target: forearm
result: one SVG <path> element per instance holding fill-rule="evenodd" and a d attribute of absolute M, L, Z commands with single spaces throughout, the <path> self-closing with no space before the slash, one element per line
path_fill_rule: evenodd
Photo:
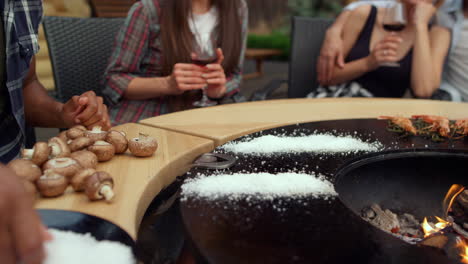
<path fill-rule="evenodd" d="M 143 100 L 155 98 L 167 95 L 175 94 L 175 90 L 173 89 L 173 85 L 169 77 L 137 77 L 131 80 L 124 94 L 124 98 L 131 100 Z"/>
<path fill-rule="evenodd" d="M 346 63 L 343 68 L 335 67 L 333 74 L 333 76 L 331 80 L 330 85 L 334 85 L 348 82 L 352 80 L 356 79 L 360 77 L 366 73 L 371 71 L 375 69 L 376 67 L 372 65 L 371 66 L 370 57 L 366 57 L 361 59 L 360 59 Z"/>
<path fill-rule="evenodd" d="M 326 33 L 328 35 L 335 35 L 341 37 L 341 35 L 343 31 L 344 26 L 349 17 L 351 13 L 351 11 L 345 10 L 338 16 L 334 22 L 328 29 Z"/>
<path fill-rule="evenodd" d="M 56 101 L 48 95 L 45 89 L 38 79 L 34 79 L 26 84 L 23 88 L 24 98 L 24 104 L 26 120 L 29 124 L 33 126 L 46 127 L 64 127 L 66 126 L 60 115 L 63 105 L 62 103 Z"/>
<path fill-rule="evenodd" d="M 419 97 L 430 97 L 437 87 L 436 80 L 433 67 L 431 50 L 429 34 L 427 25 L 417 25 L 415 30 L 416 30 L 415 40 L 413 53 L 413 57 L 411 77 L 411 83 L 414 94 Z"/>

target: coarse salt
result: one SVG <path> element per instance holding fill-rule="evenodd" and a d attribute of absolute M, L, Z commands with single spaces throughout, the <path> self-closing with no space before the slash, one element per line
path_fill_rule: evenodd
<path fill-rule="evenodd" d="M 252 139 L 253 140 L 242 142 L 234 142 L 228 143 L 221 147 L 223 149 L 230 152 L 244 154 L 264 154 L 302 152 L 330 153 L 366 151 L 368 152 L 379 151 L 382 147 L 381 143 L 377 142 L 368 143 L 361 140 L 361 139 L 350 136 L 335 136 L 327 134 L 317 134 L 313 135 L 298 137 L 292 137 L 267 135 Z"/>
<path fill-rule="evenodd" d="M 322 176 L 318 176 L 302 173 L 282 173 L 278 174 L 260 173 L 254 173 L 246 174 L 238 173 L 236 174 L 224 174 L 209 176 L 202 176 L 185 182 L 182 187 L 182 198 L 183 200 L 189 197 L 197 197 L 211 200 L 215 200 L 219 198 L 227 197 L 231 200 L 235 200 L 247 197 L 254 197 L 257 199 L 270 200 L 280 197 L 297 198 L 310 197 L 327 199 L 330 197 L 338 196 L 332 183 L 327 180 Z"/>
<path fill-rule="evenodd" d="M 136 263 L 131 248 L 121 243 L 110 241 L 98 241 L 90 234 L 82 234 L 69 231 L 64 231 L 49 229 L 49 233 L 53 236 L 53 240 L 45 243 L 46 255 L 46 259 L 44 264 L 117 264 L 132 264 Z"/>

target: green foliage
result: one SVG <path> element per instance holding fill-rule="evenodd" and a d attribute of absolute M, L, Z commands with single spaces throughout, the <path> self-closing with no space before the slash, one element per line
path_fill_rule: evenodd
<path fill-rule="evenodd" d="M 341 1 L 335 0 L 289 0 L 288 5 L 291 11 L 291 15 L 295 16 L 318 17 L 334 17 L 341 11 L 342 7 Z"/>
<path fill-rule="evenodd" d="M 283 55 L 274 59 L 283 60 L 287 60 L 289 56 L 290 48 L 290 36 L 279 32 L 275 32 L 269 35 L 261 35 L 249 34 L 247 41 L 247 47 L 250 48 L 276 49 L 279 49 L 283 51 Z"/>

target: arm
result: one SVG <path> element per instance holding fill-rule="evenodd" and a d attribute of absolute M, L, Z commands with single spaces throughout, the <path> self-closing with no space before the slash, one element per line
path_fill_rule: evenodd
<path fill-rule="evenodd" d="M 447 54 L 450 43 L 450 32 L 446 29 L 439 26 L 433 26 L 430 32 L 427 25 L 429 20 L 435 12 L 435 8 L 431 5 L 422 3 L 417 5 L 416 10 L 414 15 L 415 35 L 411 76 L 411 83 L 414 94 L 418 97 L 430 97 L 434 92 L 440 86 L 443 67 L 445 57 Z"/>
<path fill-rule="evenodd" d="M 136 3 L 129 12 L 127 19 L 117 38 L 114 50 L 109 65 L 105 74 L 105 83 L 106 87 L 104 92 L 113 103 L 117 103 L 123 98 L 131 100 L 142 100 L 154 98 L 166 95 L 173 95 L 180 94 L 185 90 L 200 89 L 207 83 L 200 76 L 202 73 L 194 65 L 188 64 L 175 64 L 173 75 L 162 77 L 143 77 L 141 66 L 151 41 L 150 36 L 150 27 L 151 23 L 155 23 L 147 12 L 142 3 Z"/>
<path fill-rule="evenodd" d="M 75 96 L 64 104 L 56 101 L 48 95 L 45 89 L 38 79 L 36 73 L 36 62 L 34 56 L 31 62 L 29 71 L 24 81 L 23 85 L 24 105 L 26 121 L 33 126 L 52 127 L 59 127 L 61 128 L 70 127 L 77 124 L 81 124 L 91 128 L 96 125 L 101 125 L 104 129 L 108 129 L 110 125 L 106 107 L 101 97 L 97 97 L 93 92 L 87 92 L 79 96 Z"/>

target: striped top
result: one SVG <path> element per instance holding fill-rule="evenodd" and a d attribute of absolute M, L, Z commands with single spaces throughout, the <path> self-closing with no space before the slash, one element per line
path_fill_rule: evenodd
<path fill-rule="evenodd" d="M 105 87 L 103 93 L 110 105 L 109 114 L 113 125 L 131 122 L 136 122 L 143 119 L 168 113 L 170 111 L 168 103 L 170 96 L 166 96 L 144 100 L 130 100 L 123 98 L 124 93 L 132 79 L 136 77 L 162 77 L 162 59 L 163 53 L 160 35 L 160 23 L 159 19 L 160 9 L 160 0 L 141 0 L 133 5 L 122 28 L 121 29 L 116 39 L 115 47 L 105 74 Z M 227 73 L 227 92 L 226 96 L 231 96 L 238 92 L 242 77 L 241 73 L 243 62 L 247 32 L 247 6 L 244 0 L 241 0 L 242 6 L 240 11 L 242 27 L 243 48 L 239 64 L 235 72 Z"/>

